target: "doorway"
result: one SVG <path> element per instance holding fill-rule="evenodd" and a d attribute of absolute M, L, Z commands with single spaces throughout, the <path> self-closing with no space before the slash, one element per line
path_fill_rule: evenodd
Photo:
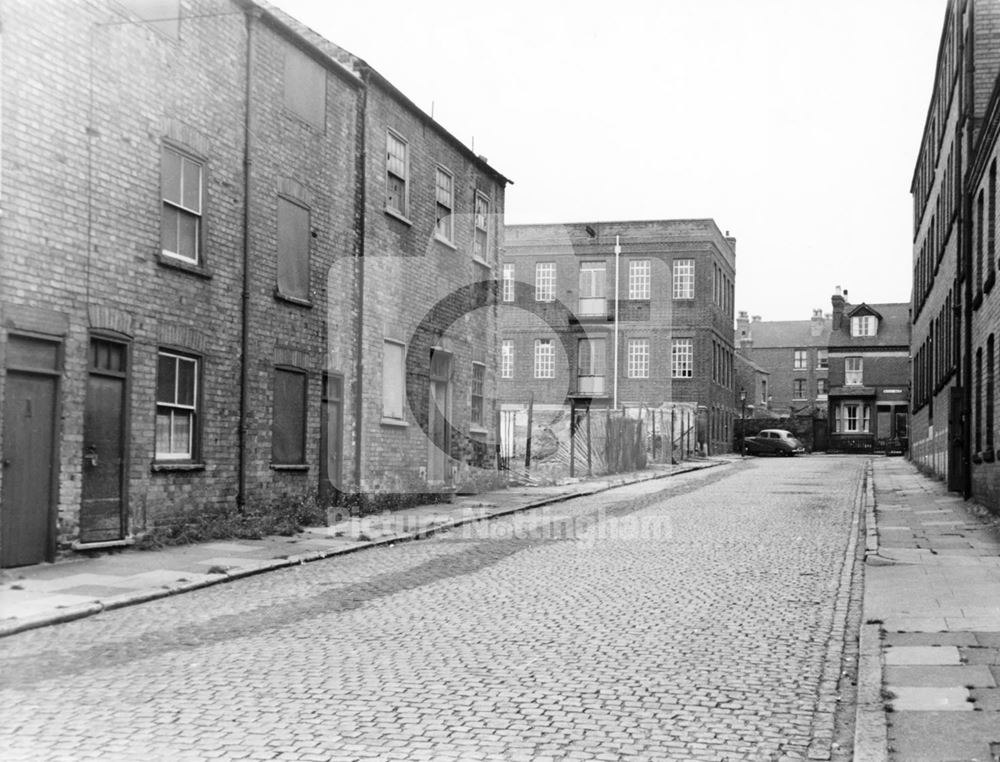
<path fill-rule="evenodd" d="M 325 504 L 337 498 L 342 487 L 342 440 L 343 418 L 343 379 L 340 375 L 323 375 L 321 411 L 320 459 L 320 478 L 319 493 L 321 501 Z"/>
<path fill-rule="evenodd" d="M 427 478 L 429 483 L 448 486 L 451 481 L 451 471 L 449 466 L 450 440 L 450 377 L 452 357 L 451 353 L 438 347 L 431 349 L 428 403 L 428 459 Z"/>
<path fill-rule="evenodd" d="M 90 345 L 89 366 L 84 419 L 82 490 L 79 537 L 81 544 L 123 540 L 127 531 L 125 487 L 126 400 L 128 348 L 124 343 L 102 338 L 92 338 Z"/>
<path fill-rule="evenodd" d="M 3 481 L 0 496 L 0 567 L 14 567 L 54 560 L 54 538 L 58 467 L 56 459 L 58 387 L 62 345 L 57 341 L 10 335 L 7 344 L 7 370 L 3 410 Z"/>

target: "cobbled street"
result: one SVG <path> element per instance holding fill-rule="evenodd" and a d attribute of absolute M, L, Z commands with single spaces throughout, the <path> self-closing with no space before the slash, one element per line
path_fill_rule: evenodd
<path fill-rule="evenodd" d="M 861 457 L 809 456 L 757 459 L 625 487 L 406 543 L 312 563 L 0 640 L 2 676 L 0 742 L 4 758 L 58 760 L 342 760 L 355 759 L 558 760 L 598 759 L 729 760 L 837 759 L 835 716 L 857 528 L 855 504 L 865 461 Z"/>

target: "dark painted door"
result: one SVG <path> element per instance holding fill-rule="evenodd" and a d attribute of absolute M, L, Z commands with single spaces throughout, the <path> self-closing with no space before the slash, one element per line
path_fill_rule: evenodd
<path fill-rule="evenodd" d="M 326 502 L 336 497 L 341 488 L 342 468 L 342 431 L 343 379 L 336 376 L 324 376 L 321 412 L 320 461 L 320 480 L 319 491 L 321 500 Z"/>
<path fill-rule="evenodd" d="M 112 541 L 122 539 L 126 532 L 124 490 L 125 402 L 126 364 L 127 358 L 126 345 L 116 342 L 93 338 L 90 349 L 90 361 L 84 423 L 82 501 L 80 519 L 80 543 Z"/>
<path fill-rule="evenodd" d="M 0 566 L 9 567 L 38 563 L 51 558 L 51 529 L 54 506 L 53 494 L 54 440 L 57 379 L 53 377 L 8 371 L 6 382 L 4 412 L 2 513 L 0 522 Z"/>
<path fill-rule="evenodd" d="M 962 491 L 964 487 L 963 448 L 963 431 L 962 414 L 963 408 L 962 387 L 951 387 L 948 426 L 948 454 L 948 489 L 952 491 Z"/>

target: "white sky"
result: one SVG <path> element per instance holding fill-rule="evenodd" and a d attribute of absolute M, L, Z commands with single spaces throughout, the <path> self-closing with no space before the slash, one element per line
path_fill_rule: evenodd
<path fill-rule="evenodd" d="M 511 0 L 473 4 L 465 0 L 383 1 L 273 0 L 292 15 L 372 65 L 441 124 L 515 182 L 507 190 L 507 224 L 710 217 L 737 238 L 736 307 L 769 320 L 808 319 L 816 307 L 828 312 L 835 285 L 848 288 L 850 302 L 910 301 L 912 216 L 909 188 L 929 99 L 946 0 L 635 0 L 563 2 Z"/>

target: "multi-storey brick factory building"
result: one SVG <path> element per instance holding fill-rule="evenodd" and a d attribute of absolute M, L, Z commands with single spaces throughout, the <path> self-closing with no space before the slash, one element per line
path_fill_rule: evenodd
<path fill-rule="evenodd" d="M 0 8 L 3 62 L 0 86 L 0 265 L 0 393 L 4 412 L 0 421 L 0 566 L 51 559 L 59 547 L 91 548 L 125 543 L 162 521 L 184 521 L 202 512 L 317 494 L 327 499 L 348 490 L 448 490 L 481 453 L 474 444 L 493 436 L 495 308 L 480 309 L 463 321 L 461 311 L 434 309 L 445 294 L 491 276 L 501 238 L 505 180 L 368 66 L 267 4 L 242 0 L 183 0 L 155 3 L 156 18 L 142 16 L 149 3 L 10 1 Z"/>
<path fill-rule="evenodd" d="M 734 418 L 733 307 L 735 276 L 735 239 L 723 234 L 712 220 L 666 220 L 509 226 L 506 231 L 501 280 L 501 350 L 499 398 L 506 406 L 523 406 L 530 397 L 536 405 L 650 410 L 683 402 L 698 412 L 697 448 L 705 452 L 730 451 Z"/>
<path fill-rule="evenodd" d="M 911 455 L 919 465 L 945 479 L 950 489 L 983 499 L 998 511 L 997 488 L 1000 475 L 992 440 L 996 389 L 991 379 L 996 363 L 997 296 L 993 292 L 996 253 L 994 243 L 997 212 L 995 193 L 997 129 L 996 87 L 1000 63 L 1000 5 L 989 0 L 948 0 L 941 34 L 933 89 L 911 185 L 914 206 L 911 371 L 912 396 Z"/>

